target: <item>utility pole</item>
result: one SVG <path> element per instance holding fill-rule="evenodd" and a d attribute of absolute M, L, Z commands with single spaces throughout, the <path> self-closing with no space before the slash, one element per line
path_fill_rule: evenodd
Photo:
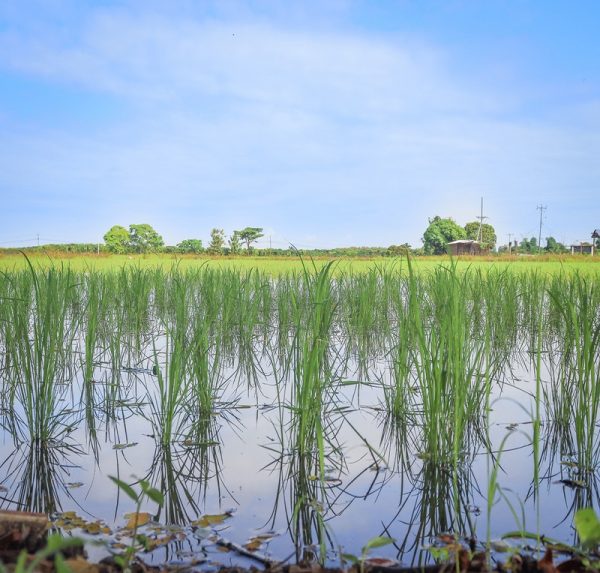
<path fill-rule="evenodd" d="M 482 227 L 484 219 L 488 219 L 489 217 L 483 215 L 483 197 L 481 197 L 481 203 L 480 216 L 476 218 L 479 219 L 480 222 L 478 234 L 478 240 L 481 244 L 482 240 Z"/>
<path fill-rule="evenodd" d="M 513 234 L 512 233 L 508 233 L 509 241 L 508 246 L 509 256 L 511 253 L 511 245 L 512 247 L 511 239 Z"/>
<path fill-rule="evenodd" d="M 546 209 L 547 211 L 547 206 L 541 205 L 542 204 L 538 205 L 536 209 L 540 211 L 539 229 L 538 242 L 538 252 L 541 252 L 541 239 L 542 229 L 543 213 Z"/>

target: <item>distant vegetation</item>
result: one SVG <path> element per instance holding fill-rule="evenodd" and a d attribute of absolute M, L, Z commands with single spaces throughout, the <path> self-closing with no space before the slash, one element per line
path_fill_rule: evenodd
<path fill-rule="evenodd" d="M 262 257 L 294 257 L 301 256 L 324 257 L 395 257 L 409 254 L 413 256 L 443 255 L 447 253 L 447 243 L 462 239 L 480 240 L 485 250 L 490 254 L 568 254 L 570 249 L 551 236 L 545 238 L 546 244 L 540 247 L 535 237 L 525 238 L 520 241 L 497 246 L 497 236 L 493 225 L 472 221 L 461 227 L 452 218 L 432 217 L 422 237 L 423 247 L 414 247 L 407 243 L 395 244 L 385 247 L 354 246 L 322 249 L 298 249 L 292 245 L 288 248 L 255 248 L 255 243 L 264 236 L 262 227 L 246 227 L 240 230 L 234 230 L 228 237 L 224 229 L 213 228 L 210 233 L 210 239 L 206 248 L 200 238 L 187 238 L 175 245 L 165 245 L 163 237 L 148 223 L 132 224 L 127 228 L 116 224 L 103 235 L 104 243 L 80 243 L 46 244 L 35 247 L 15 248 L 2 248 L 0 252 L 8 253 L 22 250 L 77 254 L 95 253 L 100 254 L 168 254 L 226 256 L 252 255 Z M 600 249 L 600 239 L 595 239 L 596 248 Z"/>

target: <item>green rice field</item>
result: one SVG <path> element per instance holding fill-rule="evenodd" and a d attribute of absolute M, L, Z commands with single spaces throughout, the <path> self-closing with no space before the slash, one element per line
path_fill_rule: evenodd
<path fill-rule="evenodd" d="M 53 253 L 43 254 L 27 254 L 35 267 L 69 266 L 74 271 L 96 270 L 101 271 L 118 269 L 124 266 L 133 266 L 146 269 L 159 268 L 169 270 L 176 266 L 179 270 L 207 265 L 219 269 L 234 269 L 242 271 L 253 269 L 275 276 L 292 272 L 302 272 L 304 264 L 300 257 L 265 257 L 261 256 L 223 257 L 207 257 L 191 255 L 146 254 L 142 255 L 69 255 Z M 600 257 L 578 256 L 561 256 L 545 255 L 540 257 L 530 256 L 459 257 L 455 262 L 458 269 L 509 269 L 516 272 L 537 270 L 552 274 L 564 272 L 569 273 L 575 272 L 593 274 L 600 272 Z M 344 271 L 361 273 L 380 267 L 392 270 L 397 267 L 406 268 L 406 262 L 396 258 L 350 258 L 338 260 L 332 274 L 337 274 Z M 26 258 L 20 253 L 0 253 L 0 270 L 15 270 L 27 268 Z M 413 267 L 416 272 L 425 270 L 429 271 L 450 260 L 447 256 L 441 257 L 420 257 L 413 259 Z M 329 259 L 316 259 L 313 264 L 320 268 L 327 263 Z"/>
<path fill-rule="evenodd" d="M 580 542 L 573 525 L 577 510 L 599 506 L 600 432 L 600 267 L 595 261 L 572 258 L 549 261 L 356 260 L 334 262 L 247 258 L 233 260 L 156 257 L 82 257 L 64 260 L 0 256 L 0 505 L 5 508 L 47 513 L 58 532 L 85 538 L 91 558 L 125 554 L 130 546 L 145 562 L 183 564 L 209 569 L 217 564 L 265 566 L 279 560 L 337 565 L 374 555 L 405 565 L 423 565 L 448 556 L 447 537 L 483 551 L 493 560 L 505 551 L 542 552 L 548 537 L 576 547 Z"/>

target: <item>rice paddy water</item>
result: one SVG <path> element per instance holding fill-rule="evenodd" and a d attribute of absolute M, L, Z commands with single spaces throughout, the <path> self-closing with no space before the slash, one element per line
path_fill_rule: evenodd
<path fill-rule="evenodd" d="M 219 552 L 218 543 L 224 538 L 270 558 L 339 564 L 343 553 L 355 553 L 375 536 L 395 540 L 377 552 L 406 564 L 427 563 L 439 556 L 439 534 L 448 534 L 492 550 L 504 534 L 516 530 L 523 538 L 544 535 L 577 544 L 572 524 L 575 510 L 598 505 L 597 471 L 600 460 L 600 294 L 594 274 L 464 268 L 450 262 L 418 274 L 407 260 L 357 273 L 330 263 L 272 277 L 260 271 L 213 267 L 121 268 L 111 272 L 55 266 L 43 268 L 33 265 L 3 273 L 0 282 L 0 420 L 2 427 L 0 474 L 2 507 L 47 512 L 59 532 L 104 540 L 88 550 L 97 556 L 122 550 L 128 512 L 137 509 L 108 476 L 130 484 L 150 484 L 162 493 L 163 503 L 145 499 L 147 519 L 137 524 L 146 541 L 141 555 L 149 562 L 251 563 L 242 552 Z"/>

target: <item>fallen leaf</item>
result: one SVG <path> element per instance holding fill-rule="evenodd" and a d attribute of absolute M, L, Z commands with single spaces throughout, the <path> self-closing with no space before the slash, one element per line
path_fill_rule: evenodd
<path fill-rule="evenodd" d="M 244 544 L 244 548 L 245 548 L 249 551 L 254 552 L 258 550 L 261 546 L 262 545 L 262 541 L 261 540 L 256 538 L 251 538 L 248 542 Z"/>
<path fill-rule="evenodd" d="M 203 528 L 220 524 L 230 517 L 231 517 L 231 513 L 223 513 L 221 514 L 207 514 L 203 516 L 199 519 L 195 521 L 193 521 L 191 525 L 196 526 Z"/>
<path fill-rule="evenodd" d="M 144 512 L 134 513 L 125 514 L 125 518 L 129 519 L 125 527 L 127 529 L 133 529 L 145 525 L 151 521 L 151 517 L 149 513 Z"/>
<path fill-rule="evenodd" d="M 262 541 L 266 541 L 269 540 L 278 535 L 278 533 L 274 532 L 268 532 L 264 533 L 261 533 L 254 536 L 253 535 L 253 539 L 258 539 Z"/>
<path fill-rule="evenodd" d="M 365 560 L 365 564 L 370 566 L 385 567 L 391 567 L 397 565 L 397 561 L 385 558 L 376 557 L 372 557 Z"/>
<path fill-rule="evenodd" d="M 101 530 L 101 525 L 97 522 L 92 522 L 83 527 L 83 529 L 86 533 L 94 535 L 98 535 L 99 534 Z"/>
<path fill-rule="evenodd" d="M 560 483 L 570 488 L 586 488 L 587 485 L 585 481 L 581 480 L 561 479 L 556 483 Z"/>

